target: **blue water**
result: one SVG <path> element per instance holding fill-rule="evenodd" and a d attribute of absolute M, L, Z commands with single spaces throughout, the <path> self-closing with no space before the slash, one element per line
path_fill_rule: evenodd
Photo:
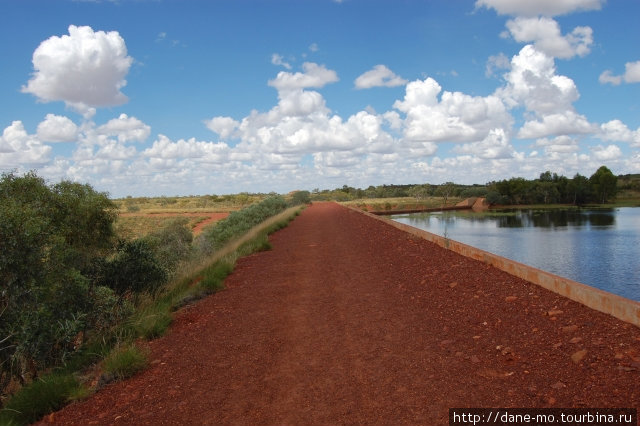
<path fill-rule="evenodd" d="M 640 208 L 618 208 L 591 210 L 517 210 L 478 214 L 463 212 L 446 212 L 393 216 L 394 220 L 512 259 L 525 264 L 635 300 L 640 301 Z"/>

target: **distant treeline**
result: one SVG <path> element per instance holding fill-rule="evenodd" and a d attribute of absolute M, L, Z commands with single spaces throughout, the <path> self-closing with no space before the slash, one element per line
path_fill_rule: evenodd
<path fill-rule="evenodd" d="M 457 198 L 484 197 L 492 204 L 510 205 L 517 204 L 568 204 L 581 205 L 589 203 L 603 204 L 614 200 L 619 190 L 627 190 L 640 191 L 640 175 L 626 175 L 617 177 L 606 166 L 602 166 L 589 177 L 576 174 L 572 179 L 547 171 L 540 174 L 539 178 L 530 180 L 519 177 L 490 182 L 484 185 L 465 185 L 448 182 L 437 185 L 427 184 L 389 185 L 370 186 L 366 189 L 354 188 L 346 185 L 332 190 L 312 190 L 311 200 L 327 200 L 346 201 L 370 198 L 385 198 L 414 197 L 418 200 L 429 197 Z"/>

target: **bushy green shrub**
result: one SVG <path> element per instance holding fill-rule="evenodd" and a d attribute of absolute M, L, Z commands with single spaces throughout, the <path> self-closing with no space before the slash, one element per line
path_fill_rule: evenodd
<path fill-rule="evenodd" d="M 232 212 L 228 217 L 220 221 L 214 226 L 209 228 L 198 237 L 200 241 L 197 242 L 197 246 L 202 250 L 206 252 L 211 252 L 220 248 L 230 240 L 243 234 L 266 219 L 283 211 L 287 208 L 287 204 L 283 197 L 279 196 L 272 196 L 257 204 L 251 205 L 241 210 Z"/>
<path fill-rule="evenodd" d="M 192 253 L 192 247 L 193 235 L 188 226 L 188 221 L 185 217 L 172 221 L 162 228 L 156 231 L 151 233 L 143 238 L 149 245 L 160 265 L 167 271 L 169 275 L 173 274 L 180 263 L 188 259 Z"/>
<path fill-rule="evenodd" d="M 167 271 L 161 266 L 158 260 L 155 256 L 149 242 L 143 239 L 139 239 L 131 241 L 122 241 L 119 243 L 116 255 L 105 263 L 102 280 L 102 285 L 109 287 L 119 294 L 148 292 L 153 293 L 156 291 L 167 281 L 168 275 Z"/>
<path fill-rule="evenodd" d="M 291 202 L 292 207 L 293 206 L 303 204 L 309 204 L 311 201 L 310 192 L 305 190 L 301 190 L 303 191 L 297 191 L 293 194 Z"/>
<path fill-rule="evenodd" d="M 105 194 L 94 191 L 90 186 L 71 182 L 63 182 L 50 186 L 33 172 L 20 177 L 12 174 L 3 174 L 0 180 L 0 392 L 14 376 L 22 381 L 30 376 L 35 377 L 38 370 L 61 363 L 77 346 L 87 328 L 89 319 L 96 307 L 91 290 L 93 277 L 101 258 L 111 250 L 114 234 L 112 225 L 116 217 L 116 207 Z"/>

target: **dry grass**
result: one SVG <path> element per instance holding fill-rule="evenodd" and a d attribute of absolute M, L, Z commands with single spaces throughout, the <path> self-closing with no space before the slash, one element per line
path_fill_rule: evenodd
<path fill-rule="evenodd" d="M 365 208 L 370 211 L 389 210 L 397 210 L 442 207 L 444 204 L 444 197 L 429 197 L 425 199 L 416 200 L 414 197 L 398 197 L 396 198 L 368 198 L 355 200 L 351 201 L 343 202 L 341 204 L 362 209 Z M 463 200 L 462 198 L 454 197 L 448 197 L 446 205 L 449 206 L 454 205 Z"/>

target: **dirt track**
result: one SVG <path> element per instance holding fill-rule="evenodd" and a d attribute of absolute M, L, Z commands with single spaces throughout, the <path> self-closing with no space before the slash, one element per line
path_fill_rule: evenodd
<path fill-rule="evenodd" d="M 289 227 L 272 235 L 273 249 L 240 260 L 234 273 L 226 280 L 227 289 L 179 312 L 168 336 L 150 343 L 152 368 L 124 382 L 111 384 L 91 398 L 44 419 L 59 424 L 133 424 L 138 425 L 239 424 L 407 424 L 448 425 L 448 407 L 640 407 L 640 329 L 584 307 L 503 272 L 445 250 L 339 205 L 322 203 L 306 209 Z"/>

